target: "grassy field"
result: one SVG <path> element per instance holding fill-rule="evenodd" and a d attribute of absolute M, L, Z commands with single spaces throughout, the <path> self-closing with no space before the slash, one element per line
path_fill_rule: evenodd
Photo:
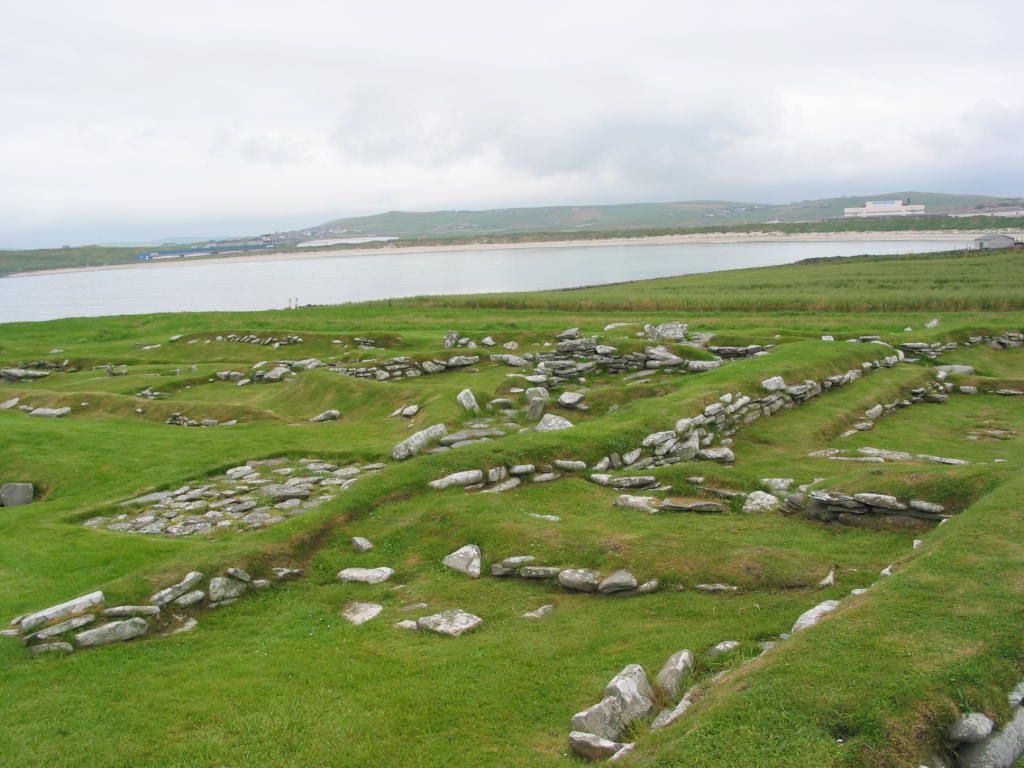
<path fill-rule="evenodd" d="M 887 343 L 957 341 L 1024 328 L 1020 253 L 853 259 L 547 293 L 419 299 L 273 312 L 159 315 L 0 325 L 0 367 L 68 359 L 74 368 L 32 383 L 0 383 L 0 402 L 18 396 L 23 405 L 73 408 L 70 417 L 50 420 L 0 409 L 0 482 L 31 480 L 40 492 L 34 504 L 0 509 L 0 620 L 102 588 L 110 605 L 137 603 L 196 568 L 211 576 L 237 565 L 262 578 L 275 566 L 303 567 L 305 576 L 220 608 L 180 609 L 199 621 L 195 631 L 34 658 L 15 638 L 0 638 L 2 766 L 565 766 L 579 763 L 566 744 L 572 715 L 599 700 L 606 682 L 627 663 L 641 663 L 652 676 L 675 650 L 693 650 L 696 704 L 679 723 L 658 732 L 639 722 L 628 737 L 637 747 L 625 763 L 646 766 L 933 766 L 933 753 L 949 751 L 944 729 L 960 712 L 979 710 L 1006 721 L 1006 692 L 1024 677 L 1022 400 L 985 392 L 1024 387 L 1024 350 L 965 346 L 940 358 L 888 367 L 739 430 L 733 437 L 734 464 L 690 461 L 649 470 L 676 495 L 708 495 L 707 486 L 750 493 L 772 476 L 848 493 L 875 492 L 942 503 L 953 517 L 945 524 L 841 526 L 776 512 L 744 513 L 736 500 L 722 514 L 646 513 L 613 506 L 619 492 L 585 481 L 586 473 L 498 494 L 429 490 L 427 482 L 455 470 L 571 458 L 588 462 L 628 449 L 728 393 L 761 394 L 761 381 L 778 374 L 791 383 L 838 374 L 893 351 L 844 339 L 872 333 Z M 259 530 L 177 538 L 114 532 L 81 524 L 140 494 L 200 483 L 246 461 L 279 456 L 387 466 L 320 507 Z M 626 353 L 652 344 L 637 335 L 644 323 L 677 319 L 714 336 L 711 344 L 770 344 L 771 352 L 694 375 L 663 370 L 641 379 L 595 372 L 560 389 L 586 392 L 587 412 L 547 406 L 576 425 L 558 433 L 529 433 L 518 369 L 486 359 L 514 340 L 517 354 L 550 352 L 557 333 L 573 325 Z M 387 382 L 347 377 L 324 368 L 302 371 L 284 382 L 240 387 L 214 374 L 280 359 L 356 363 L 408 355 L 418 360 L 482 353 L 481 363 L 452 372 Z M 486 567 L 511 555 L 533 555 L 538 564 L 626 570 L 660 583 L 655 594 L 620 598 L 570 592 L 549 581 L 491 578 Z M 484 418 L 508 425 L 506 437 L 392 463 L 390 448 L 419 428 L 443 422 L 454 432 Z M 971 364 L 976 372 L 949 379 L 984 392 L 895 410 L 866 431 L 846 434 L 875 403 L 891 403 L 934 381 L 936 363 Z M 457 639 L 395 629 L 394 623 L 456 606 L 484 618 L 484 626 Z M 827 449 L 873 448 L 959 458 L 960 466 L 917 460 L 858 463 L 808 455 Z M 442 557 L 468 542 L 482 547 L 486 574 L 476 581 L 442 566 Z M 826 598 L 843 601 L 836 613 L 791 639 L 781 639 L 799 615 Z M 507 396 L 517 408 L 506 415 L 465 413 L 454 397 L 467 387 L 481 403 Z M 339 568 L 394 567 L 395 577 L 380 585 L 339 584 Z M 302 343 L 277 349 L 223 340 L 230 333 L 302 335 Z M 358 627 L 340 613 L 356 599 L 383 605 L 380 616 Z M 441 341 L 451 327 L 475 341 L 491 335 L 499 346 L 446 350 Z M 238 425 L 191 429 L 163 423 L 175 411 Z M 719 582 L 738 587 L 730 593 L 704 594 L 694 585 Z M 374 550 L 357 554 L 349 541 L 358 534 L 374 541 Z M 713 658 L 706 649 L 728 638 L 739 646 Z M 710 359 L 708 351 L 667 344 L 688 358 Z M 412 420 L 389 415 L 411 402 L 422 408 Z M 521 618 L 545 603 L 556 606 L 542 621 Z M 309 422 L 328 407 L 342 411 L 336 422 Z M 375 339 L 373 351 L 354 346 L 356 336 Z M 146 388 L 168 393 L 156 401 L 137 396 Z M 95 366 L 127 365 L 120 377 Z M 835 585 L 817 586 L 834 569 Z"/>

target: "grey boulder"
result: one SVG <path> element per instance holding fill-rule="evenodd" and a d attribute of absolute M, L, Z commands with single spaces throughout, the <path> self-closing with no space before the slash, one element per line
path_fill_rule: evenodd
<path fill-rule="evenodd" d="M 235 599 L 242 596 L 247 591 L 247 585 L 242 581 L 228 577 L 215 577 L 210 579 L 209 588 L 209 597 L 212 602 L 220 602 L 226 600 Z"/>
<path fill-rule="evenodd" d="M 600 576 L 599 572 L 591 569 L 567 569 L 559 572 L 558 577 L 559 584 L 563 587 L 571 590 L 592 593 L 598 591 L 600 580 Z"/>
<path fill-rule="evenodd" d="M 972 712 L 963 715 L 951 724 L 948 729 L 947 734 L 951 741 L 958 744 L 975 744 L 981 742 L 991 734 L 994 728 L 994 723 L 988 716 L 979 712 Z"/>
<path fill-rule="evenodd" d="M 480 577 L 482 556 L 479 546 L 472 544 L 468 544 L 447 555 L 442 561 L 445 566 L 451 569 L 475 578 Z"/>
<path fill-rule="evenodd" d="M 669 657 L 665 664 L 659 672 L 656 678 L 657 685 L 673 700 L 679 695 L 682 682 L 694 666 L 694 657 L 690 650 L 680 650 Z"/>
<path fill-rule="evenodd" d="M 572 731 L 569 737 L 569 745 L 577 755 L 586 760 L 607 760 L 626 748 L 626 744 L 621 743 L 602 738 L 595 734 L 577 731 Z"/>
<path fill-rule="evenodd" d="M 637 588 L 638 584 L 637 580 L 633 574 L 626 570 L 617 570 L 610 575 L 601 582 L 598 587 L 598 591 L 603 594 L 609 594 L 622 591 L 632 590 Z"/>
<path fill-rule="evenodd" d="M 648 681 L 643 667 L 637 664 L 630 664 L 617 674 L 607 685 L 604 693 L 606 697 L 613 696 L 618 698 L 622 708 L 623 718 L 627 724 L 647 716 L 654 708 L 654 692 Z"/>
<path fill-rule="evenodd" d="M 25 505 L 31 503 L 34 497 L 34 487 L 32 483 L 22 482 L 6 483 L 0 486 L 0 506 L 7 507 L 11 507 Z"/>
<path fill-rule="evenodd" d="M 575 714 L 572 718 L 571 724 L 574 731 L 581 731 L 594 734 L 605 739 L 616 740 L 621 736 L 625 729 L 622 707 L 620 700 L 617 696 L 606 696 L 601 701 L 582 711 Z"/>

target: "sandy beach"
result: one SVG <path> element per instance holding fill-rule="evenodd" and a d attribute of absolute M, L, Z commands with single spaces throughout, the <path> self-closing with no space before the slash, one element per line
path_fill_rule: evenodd
<path fill-rule="evenodd" d="M 470 243 L 450 245 L 389 245 L 371 248 L 326 249 L 300 252 L 247 253 L 234 256 L 222 256 L 210 258 L 198 257 L 102 266 L 48 269 L 12 273 L 7 277 L 25 277 L 34 275 L 183 266 L 200 262 L 204 264 L 241 263 L 295 259 L 302 260 L 401 253 L 406 254 L 424 253 L 580 247 L 604 247 L 625 245 L 720 244 L 766 242 L 776 243 L 795 242 L 856 242 L 918 240 L 948 241 L 952 244 L 968 243 L 976 237 L 995 230 L 963 230 L 959 231 L 894 231 L 827 233 L 801 233 L 797 234 L 764 232 L 736 233 L 732 232 L 592 239 L 578 239 L 558 241 L 528 241 L 512 243 Z M 1009 233 L 1024 239 L 1024 229 Z"/>

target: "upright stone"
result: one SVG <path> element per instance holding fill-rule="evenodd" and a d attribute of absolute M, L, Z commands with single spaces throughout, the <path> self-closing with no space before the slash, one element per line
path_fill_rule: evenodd
<path fill-rule="evenodd" d="M 665 664 L 659 672 L 656 678 L 657 685 L 673 700 L 679 695 L 682 682 L 694 666 L 694 657 L 690 650 L 680 650 L 669 657 Z"/>

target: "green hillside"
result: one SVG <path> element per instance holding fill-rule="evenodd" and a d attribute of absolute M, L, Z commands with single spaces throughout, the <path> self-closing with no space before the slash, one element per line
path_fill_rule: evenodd
<path fill-rule="evenodd" d="M 697 201 L 607 205 L 539 207 L 454 211 L 414 212 L 395 211 L 368 216 L 335 219 L 322 225 L 316 230 L 346 230 L 351 232 L 410 238 L 504 234 L 543 231 L 589 232 L 607 230 L 680 228 L 758 223 L 771 221 L 796 222 L 816 221 L 843 215 L 843 208 L 862 205 L 866 200 L 902 198 L 928 206 L 928 213 L 941 214 L 972 206 L 996 206 L 1009 199 L 979 195 L 962 195 L 905 191 L 857 197 L 842 197 L 777 204 L 725 201 Z"/>

